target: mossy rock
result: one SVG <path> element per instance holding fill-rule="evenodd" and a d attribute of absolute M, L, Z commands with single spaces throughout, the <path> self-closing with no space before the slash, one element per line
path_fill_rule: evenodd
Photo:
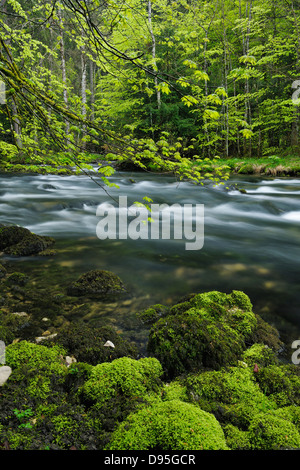
<path fill-rule="evenodd" d="M 266 408 L 276 408 L 276 405 L 264 395 L 258 383 L 256 383 L 253 370 L 248 367 L 231 367 L 216 371 L 209 371 L 198 374 L 190 374 L 184 381 L 190 399 L 198 403 L 206 409 L 213 403 L 224 405 L 228 405 L 236 407 L 245 404 L 255 410 Z"/>
<path fill-rule="evenodd" d="M 255 374 L 255 378 L 261 389 L 264 390 L 265 395 L 272 398 L 276 402 L 279 407 L 294 405 L 300 406 L 300 372 L 298 366 L 291 364 L 284 364 L 280 365 L 269 365 L 269 366 L 260 368 L 258 373 Z"/>
<path fill-rule="evenodd" d="M 219 370 L 222 366 L 235 364 L 246 347 L 245 342 L 253 333 L 257 325 L 256 315 L 252 311 L 252 305 L 248 296 L 242 292 L 234 291 L 230 294 L 214 291 L 206 293 L 194 295 L 191 299 L 180 303 L 172 307 L 157 321 L 153 325 L 149 333 L 148 352 L 159 359 L 163 366 L 168 377 L 172 377 L 189 372 L 207 368 Z"/>
<path fill-rule="evenodd" d="M 192 404 L 183 402 L 179 400 L 171 400 L 153 405 L 142 409 L 127 418 L 112 435 L 112 438 L 105 450 L 148 450 L 157 449 L 166 451 L 169 450 L 175 451 L 180 450 L 228 450 L 222 428 L 214 416 L 202 410 L 198 407 Z"/>
<path fill-rule="evenodd" d="M 77 280 L 70 285 L 67 289 L 67 294 L 71 296 L 90 296 L 104 298 L 110 298 L 121 294 L 126 292 L 125 287 L 119 276 L 109 271 L 103 270 L 92 270 L 82 275 L 78 280 Z"/>
<path fill-rule="evenodd" d="M 126 357 L 136 358 L 138 355 L 136 345 L 122 338 L 114 329 L 107 327 L 91 327 L 82 322 L 76 322 L 62 327 L 53 341 L 55 344 L 59 344 L 67 351 L 69 355 L 74 355 L 79 362 L 85 362 L 92 365 L 96 365 L 105 362 L 110 362 L 120 357 L 128 356 Z M 112 342 L 115 347 L 105 346 L 107 341 Z"/>
<path fill-rule="evenodd" d="M 137 317 L 142 321 L 142 323 L 149 325 L 154 323 L 161 317 L 166 313 L 167 309 L 168 308 L 163 305 L 159 304 L 156 304 L 142 311 L 137 313 Z"/>
<path fill-rule="evenodd" d="M 105 405 L 116 397 L 122 397 L 124 404 L 127 401 L 142 400 L 146 400 L 149 393 L 157 391 L 162 385 L 160 378 L 162 374 L 162 368 L 158 360 L 154 358 L 143 358 L 136 360 L 127 357 L 123 357 L 115 360 L 110 363 L 103 363 L 99 364 L 92 369 L 89 380 L 86 381 L 82 389 L 83 395 L 89 400 L 96 403 L 101 406 Z"/>
<path fill-rule="evenodd" d="M 274 350 L 265 344 L 259 343 L 255 343 L 250 347 L 246 349 L 243 353 L 241 360 L 245 362 L 248 366 L 253 368 L 256 363 L 259 368 L 266 366 L 278 364 L 278 358 Z"/>
<path fill-rule="evenodd" d="M 9 379 L 5 385 L 17 386 L 26 395 L 30 398 L 37 401 L 45 400 L 49 397 L 54 397 L 54 389 L 56 389 L 55 393 L 59 395 L 59 389 L 55 388 L 59 382 L 63 387 L 68 370 L 63 359 L 65 352 L 61 346 L 54 346 L 51 348 L 45 346 L 32 343 L 24 340 L 19 342 L 8 345 L 6 349 L 6 364 L 11 367 L 12 373 Z"/>
<path fill-rule="evenodd" d="M 36 254 L 43 251 L 53 244 L 55 241 L 52 237 L 36 235 L 25 228 L 17 226 L 5 226 L 0 228 L 0 250 L 4 252 L 5 254 L 13 256 L 28 256 Z"/>
<path fill-rule="evenodd" d="M 254 173 L 254 169 L 252 164 L 250 163 L 246 164 L 245 164 L 240 167 L 238 171 L 239 174 L 252 174 Z"/>
<path fill-rule="evenodd" d="M 300 435 L 295 425 L 291 422 L 277 416 L 261 413 L 255 417 L 249 427 L 248 434 L 252 449 L 257 450 L 275 450 L 300 449 Z"/>
<path fill-rule="evenodd" d="M 9 285 L 15 285 L 24 286 L 27 284 L 28 280 L 28 276 L 27 276 L 23 273 L 19 272 L 15 272 L 13 273 L 8 275 L 5 282 Z"/>

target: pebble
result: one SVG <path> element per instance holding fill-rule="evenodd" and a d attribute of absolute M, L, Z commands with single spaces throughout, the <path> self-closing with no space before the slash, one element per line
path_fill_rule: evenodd
<path fill-rule="evenodd" d="M 36 343 L 39 343 L 45 340 L 51 339 L 55 337 L 56 335 L 57 337 L 57 333 L 55 333 L 51 335 L 36 337 L 35 339 Z"/>
<path fill-rule="evenodd" d="M 4 385 L 4 384 L 8 379 L 12 372 L 12 369 L 8 366 L 3 366 L 1 367 L 0 368 L 0 386 Z"/>
<path fill-rule="evenodd" d="M 28 317 L 28 314 L 25 312 L 12 312 L 13 315 L 21 317 Z"/>

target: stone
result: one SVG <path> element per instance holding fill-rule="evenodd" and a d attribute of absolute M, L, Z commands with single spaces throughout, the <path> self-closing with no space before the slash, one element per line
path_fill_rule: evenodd
<path fill-rule="evenodd" d="M 68 367 L 74 363 L 78 362 L 77 361 L 75 357 L 73 356 L 66 356 L 65 361 L 65 362 L 67 366 Z"/>
<path fill-rule="evenodd" d="M 92 270 L 82 275 L 78 280 L 74 282 L 68 287 L 67 291 L 68 295 L 79 296 L 94 296 L 104 298 L 110 298 L 125 292 L 125 288 L 120 278 L 115 274 L 109 271 L 103 270 Z"/>
<path fill-rule="evenodd" d="M 39 343 L 43 341 L 52 339 L 56 337 L 57 335 L 57 333 L 53 333 L 55 334 L 51 334 L 47 336 L 43 336 L 37 337 L 35 339 L 36 343 Z"/>
<path fill-rule="evenodd" d="M 106 347 L 110 347 L 115 348 L 115 346 L 111 341 L 107 341 L 104 345 Z"/>
<path fill-rule="evenodd" d="M 8 366 L 1 366 L 0 369 L 0 386 L 3 386 L 5 384 L 12 372 L 12 369 Z"/>
<path fill-rule="evenodd" d="M 0 251 L 2 251 L 6 254 L 14 256 L 28 256 L 39 253 L 45 250 L 55 242 L 55 241 L 52 237 L 36 235 L 29 230 L 25 228 L 17 226 L 4 226 L 0 228 Z"/>

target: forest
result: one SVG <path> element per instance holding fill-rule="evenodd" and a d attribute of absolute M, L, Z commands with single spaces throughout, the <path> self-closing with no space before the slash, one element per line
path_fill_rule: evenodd
<path fill-rule="evenodd" d="M 257 459 L 257 451 L 300 450 L 300 350 L 299 283 L 300 165 L 299 142 L 300 110 L 300 0 L 0 0 L 0 450 L 101 451 L 98 463 L 145 465 L 150 452 L 152 464 L 203 464 L 203 449 L 230 459 L 246 451 L 246 459 Z M 162 235 L 158 223 L 166 208 L 173 208 Z M 111 227 L 101 216 L 114 213 Z M 130 219 L 144 209 L 144 219 Z"/>
<path fill-rule="evenodd" d="M 166 0 L 132 1 L 48 1 L 38 2 L 1 0 L 1 77 L 5 102 L 1 107 L 1 166 L 9 169 L 13 165 L 52 165 L 85 164 L 93 158 L 92 154 L 115 160 L 128 161 L 140 167 L 172 172 L 199 180 L 203 174 L 211 175 L 211 161 L 219 174 L 226 172 L 223 159 L 254 159 L 268 163 L 298 161 L 299 109 L 298 92 L 300 41 L 299 2 L 294 0 L 256 0 L 172 1 Z M 108 166 L 102 175 L 104 182 L 113 170 Z"/>

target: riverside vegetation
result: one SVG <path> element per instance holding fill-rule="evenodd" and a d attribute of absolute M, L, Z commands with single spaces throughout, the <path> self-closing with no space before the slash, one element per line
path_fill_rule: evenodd
<path fill-rule="evenodd" d="M 244 292 L 234 291 L 229 294 L 215 291 L 188 295 L 173 306 L 155 305 L 135 313 L 142 324 L 148 326 L 147 354 L 142 354 L 134 342 L 126 340 L 112 328 L 103 325 L 91 326 L 79 320 L 70 323 L 64 314 L 84 295 L 103 299 L 121 295 L 126 286 L 112 273 L 93 271 L 82 276 L 74 283 L 81 291 L 62 291 L 60 295 L 41 290 L 22 273 L 13 271 L 15 265 L 4 258 L 0 269 L 1 279 L 0 337 L 6 344 L 6 365 L 13 371 L 0 390 L 0 445 L 2 449 L 23 450 L 69 449 L 90 450 L 258 450 L 300 449 L 300 369 L 284 357 L 285 348 L 276 329 L 253 312 L 251 301 Z M 14 231 L 20 235 L 20 228 L 11 226 L 0 229 L 1 248 L 4 252 L 20 240 L 11 236 Z M 93 279 L 93 288 L 83 292 L 85 279 Z M 46 314 L 48 318 L 46 333 L 44 324 Z"/>

